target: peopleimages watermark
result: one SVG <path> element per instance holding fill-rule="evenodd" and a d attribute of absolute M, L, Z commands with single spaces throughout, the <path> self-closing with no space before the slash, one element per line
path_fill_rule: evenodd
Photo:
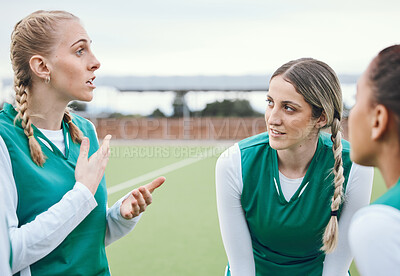
<path fill-rule="evenodd" d="M 193 158 L 200 159 L 219 156 L 226 148 L 225 146 L 203 146 L 199 147 L 193 146 L 180 146 L 176 147 L 166 146 L 114 146 L 110 148 L 110 158 L 175 158 L 179 159 L 184 158 Z"/>
<path fill-rule="evenodd" d="M 190 140 L 194 139 L 201 140 L 225 140 L 238 139 L 251 136 L 265 131 L 266 129 L 264 118 L 259 118 L 115 118 L 99 119 L 95 118 L 91 120 L 95 125 L 100 137 L 108 133 L 112 134 L 114 138 L 127 140 L 134 139 L 160 139 L 167 140 L 186 139 Z"/>

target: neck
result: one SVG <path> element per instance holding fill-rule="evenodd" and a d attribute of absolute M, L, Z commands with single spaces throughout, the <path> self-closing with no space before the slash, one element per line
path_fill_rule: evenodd
<path fill-rule="evenodd" d="M 292 148 L 283 150 L 277 150 L 278 160 L 278 166 L 281 173 L 287 177 L 292 178 L 301 178 L 305 175 L 314 155 L 317 147 L 318 141 L 318 134 L 309 138 L 302 143 L 297 145 Z"/>
<path fill-rule="evenodd" d="M 32 93 L 28 93 L 28 107 L 27 111 L 32 123 L 38 128 L 50 130 L 57 130 L 61 129 L 62 121 L 64 113 L 69 101 L 57 99 L 56 95 L 58 94 L 53 91 L 51 91 L 45 87 L 42 87 L 38 89 L 32 89 Z"/>
<path fill-rule="evenodd" d="M 396 184 L 399 179 L 400 175 L 400 146 L 396 139 L 396 142 L 388 144 L 382 148 L 381 152 L 377 159 L 377 166 L 381 173 L 386 184 L 387 188 L 390 188 Z"/>

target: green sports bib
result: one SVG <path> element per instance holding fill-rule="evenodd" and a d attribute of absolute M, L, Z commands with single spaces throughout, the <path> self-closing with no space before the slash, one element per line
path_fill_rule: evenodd
<path fill-rule="evenodd" d="M 269 137 L 267 133 L 262 133 L 239 142 L 242 169 L 243 189 L 241 200 L 251 236 L 256 270 L 256 275 L 321 275 L 325 256 L 321 250 L 322 244 L 322 238 L 324 230 L 329 221 L 331 212 L 330 205 L 334 190 L 332 169 L 334 165 L 334 160 L 330 135 L 325 133 L 320 134 L 316 151 L 301 185 L 290 200 L 286 201 L 280 187 L 277 152 L 269 146 Z M 344 185 L 345 189 L 352 164 L 349 155 L 349 143 L 343 140 L 343 160 L 345 181 Z M 338 216 L 340 219 L 340 210 Z"/>
<path fill-rule="evenodd" d="M 43 167 L 37 166 L 31 159 L 29 151 L 28 141 L 19 122 L 14 123 L 14 119 L 17 113 L 11 105 L 5 104 L 4 109 L 0 113 L 0 133 L 9 151 L 18 197 L 17 215 L 19 220 L 19 227 L 34 220 L 36 216 L 46 211 L 53 205 L 60 201 L 65 194 L 72 189 L 75 184 L 75 166 L 80 150 L 80 145 L 73 142 L 69 134 L 68 125 L 63 122 L 63 129 L 66 147 L 65 155 L 34 126 L 34 134 L 47 158 Z M 107 194 L 104 176 L 95 195 L 98 205 L 65 239 L 59 246 L 46 256 L 30 266 L 32 275 L 110 275 L 105 251 L 106 211 Z M 90 140 L 90 147 L 89 156 L 93 154 L 99 147 L 92 124 L 83 118 L 73 114 L 73 121 Z M 51 146 L 50 150 L 38 137 L 47 142 Z"/>
<path fill-rule="evenodd" d="M 373 204 L 381 204 L 390 206 L 399 210 L 400 210 L 400 178 L 397 183 L 389 189 L 388 190 L 388 191 L 376 200 L 375 200 Z"/>

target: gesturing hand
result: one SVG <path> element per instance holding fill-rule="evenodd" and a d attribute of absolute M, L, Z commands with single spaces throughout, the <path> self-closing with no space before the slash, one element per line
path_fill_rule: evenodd
<path fill-rule="evenodd" d="M 112 135 L 107 135 L 104 139 L 102 144 L 100 148 L 88 159 L 88 155 L 90 146 L 90 142 L 88 138 L 84 137 L 81 144 L 80 151 L 75 170 L 75 177 L 76 181 L 81 183 L 87 187 L 91 191 L 93 195 L 95 194 L 99 184 L 104 174 L 105 169 L 108 162 L 110 152 L 109 147 L 109 143 Z"/>
<path fill-rule="evenodd" d="M 121 216 L 127 219 L 131 219 L 137 216 L 141 213 L 145 211 L 146 207 L 152 203 L 152 197 L 151 193 L 165 182 L 165 177 L 159 177 L 150 183 L 149 183 L 138 188 L 133 190 L 129 196 L 122 202 L 120 209 Z"/>

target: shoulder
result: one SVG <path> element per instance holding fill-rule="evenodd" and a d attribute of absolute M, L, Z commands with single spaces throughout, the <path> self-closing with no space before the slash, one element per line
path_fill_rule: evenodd
<path fill-rule="evenodd" d="M 83 132 L 85 136 L 89 136 L 94 135 L 97 137 L 96 129 L 93 123 L 87 119 L 81 116 L 74 113 L 70 113 L 73 123 Z"/>
<path fill-rule="evenodd" d="M 0 112 L 0 121 L 1 129 L 5 128 L 9 128 L 10 126 L 14 126 L 14 119 L 16 112 L 13 106 L 7 103 L 5 103 L 3 108 Z M 11 113 L 15 113 L 15 114 L 11 114 Z"/>
<path fill-rule="evenodd" d="M 241 179 L 241 157 L 239 147 L 237 143 L 236 143 L 224 151 L 217 160 L 215 172 L 216 182 L 217 191 L 221 192 L 223 191 L 224 193 L 229 190 L 233 190 L 236 194 L 241 194 L 243 186 Z"/>
<path fill-rule="evenodd" d="M 364 243 L 378 244 L 389 243 L 396 241 L 400 246 L 400 236 L 397 234 L 400 233 L 400 211 L 392 207 L 385 205 L 378 204 L 365 207 L 356 212 L 352 220 L 349 232 L 349 239 L 353 244 L 358 241 Z"/>
<path fill-rule="evenodd" d="M 400 211 L 392 207 L 384 205 L 372 205 L 360 209 L 353 217 L 350 227 L 348 236 L 351 249 L 360 272 L 364 275 L 391 275 L 392 272 L 397 270 L 400 264 L 400 234 Z"/>
<path fill-rule="evenodd" d="M 267 132 L 265 132 L 247 138 L 238 142 L 238 145 L 240 150 L 244 150 L 253 148 L 261 146 L 264 146 L 269 144 L 269 136 Z"/>
<path fill-rule="evenodd" d="M 332 140 L 331 139 L 332 135 L 329 133 L 321 131 L 319 137 L 319 144 L 321 144 L 321 148 L 323 149 L 324 155 L 325 157 L 330 159 L 334 158 L 333 155 L 334 154 L 332 150 L 333 144 Z M 345 174 L 349 173 L 353 163 L 352 162 L 350 156 L 350 144 L 347 140 L 343 139 L 341 139 L 342 151 L 342 159 L 344 168 L 347 173 Z"/>
<path fill-rule="evenodd" d="M 218 158 L 216 166 L 217 170 L 223 170 L 232 169 L 239 162 L 240 165 L 240 151 L 238 143 L 236 143 L 230 147 L 223 152 Z"/>
<path fill-rule="evenodd" d="M 18 121 L 14 122 L 14 119 L 17 113 L 13 106 L 11 104 L 5 103 L 2 110 L 0 112 L 0 134 L 7 143 L 13 143 L 17 140 L 16 137 L 23 136 L 25 140 L 26 139 L 22 129 L 20 121 Z"/>
<path fill-rule="evenodd" d="M 379 255 L 388 254 L 390 250 L 400 250 L 400 236 L 397 234 L 400 233 L 400 211 L 392 207 L 378 204 L 368 206 L 361 209 L 353 216 L 349 230 L 349 242 L 355 256 L 360 255 L 368 254 L 372 252 Z"/>
<path fill-rule="evenodd" d="M 329 133 L 321 131 L 320 134 L 320 140 L 324 146 L 330 149 L 332 149 L 332 147 L 333 143 L 331 139 L 332 135 Z M 345 153 L 349 154 L 350 152 L 350 144 L 347 140 L 343 139 L 341 139 L 342 148 L 342 152 Z"/>
<path fill-rule="evenodd" d="M 89 128 L 94 129 L 94 126 L 92 122 L 85 118 L 79 115 L 74 113 L 70 113 L 71 117 L 72 117 L 72 121 L 79 127 Z"/>
<path fill-rule="evenodd" d="M 393 186 L 389 189 L 380 197 L 373 203 L 373 205 L 378 204 L 382 204 L 393 207 L 394 208 L 397 210 L 400 210 L 400 199 L 399 201 L 400 193 L 400 182 L 397 183 L 397 184 Z"/>

